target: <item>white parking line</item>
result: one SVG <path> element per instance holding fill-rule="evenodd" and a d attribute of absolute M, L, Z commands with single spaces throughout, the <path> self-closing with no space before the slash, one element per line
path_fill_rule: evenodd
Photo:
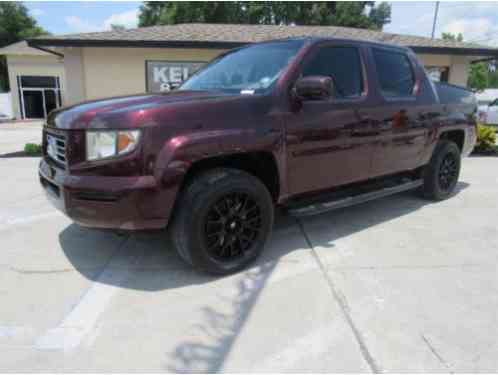
<path fill-rule="evenodd" d="M 35 346 L 37 349 L 48 350 L 60 350 L 67 351 L 78 347 L 81 343 L 93 330 L 99 317 L 106 309 L 110 303 L 115 293 L 122 289 L 123 285 L 129 276 L 131 267 L 135 265 L 141 256 L 142 252 L 137 252 L 136 248 L 131 252 L 127 252 L 124 245 L 128 239 L 125 239 L 114 254 L 98 278 L 69 313 L 57 327 L 50 330 L 36 341 Z"/>
<path fill-rule="evenodd" d="M 44 219 L 57 216 L 64 216 L 61 212 L 54 210 L 54 211 L 37 214 L 26 216 L 21 215 L 9 216 L 0 217 L 0 229 L 7 228 L 5 227 L 22 224 L 27 224 L 38 221 Z"/>
<path fill-rule="evenodd" d="M 32 332 L 33 330 L 34 329 L 28 327 L 22 326 L 4 326 L 0 325 L 0 339 L 11 339 L 16 338 L 23 337 Z"/>

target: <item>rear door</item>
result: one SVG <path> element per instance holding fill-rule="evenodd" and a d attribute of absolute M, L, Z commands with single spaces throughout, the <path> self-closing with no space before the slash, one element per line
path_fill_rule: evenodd
<path fill-rule="evenodd" d="M 435 100 L 434 96 L 424 97 L 420 90 L 433 95 L 430 85 L 422 69 L 416 62 L 405 50 L 380 46 L 371 46 L 370 55 L 374 65 L 377 84 L 375 85 L 379 100 L 379 106 L 369 114 L 378 126 L 379 133 L 372 159 L 372 173 L 374 177 L 417 168 L 423 154 L 429 129 L 435 117 L 431 113 L 434 109 Z"/>

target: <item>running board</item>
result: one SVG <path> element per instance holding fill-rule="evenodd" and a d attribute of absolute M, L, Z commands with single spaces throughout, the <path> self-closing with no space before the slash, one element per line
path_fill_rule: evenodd
<path fill-rule="evenodd" d="M 301 207 L 288 209 L 288 213 L 293 216 L 300 217 L 316 215 L 327 212 L 332 210 L 351 206 L 387 196 L 417 188 L 423 184 L 423 179 L 412 181 L 395 186 L 382 189 L 366 193 L 321 203 L 316 203 Z"/>

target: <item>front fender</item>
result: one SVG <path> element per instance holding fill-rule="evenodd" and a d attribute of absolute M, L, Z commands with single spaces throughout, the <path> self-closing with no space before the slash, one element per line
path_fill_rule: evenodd
<path fill-rule="evenodd" d="M 247 151 L 248 140 L 252 131 L 248 130 L 211 130 L 190 133 L 173 137 L 168 140 L 163 146 L 158 155 L 154 172 L 154 176 L 157 181 L 161 183 L 163 187 L 168 188 L 172 185 L 180 185 L 184 176 L 192 164 L 202 159 Z"/>

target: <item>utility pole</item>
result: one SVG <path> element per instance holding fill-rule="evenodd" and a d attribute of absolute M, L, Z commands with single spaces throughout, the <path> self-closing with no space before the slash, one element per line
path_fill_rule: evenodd
<path fill-rule="evenodd" d="M 437 20 L 439 5 L 439 1 L 436 1 L 435 11 L 433 24 L 432 31 L 431 39 L 434 39 L 435 33 L 435 31 Z"/>

